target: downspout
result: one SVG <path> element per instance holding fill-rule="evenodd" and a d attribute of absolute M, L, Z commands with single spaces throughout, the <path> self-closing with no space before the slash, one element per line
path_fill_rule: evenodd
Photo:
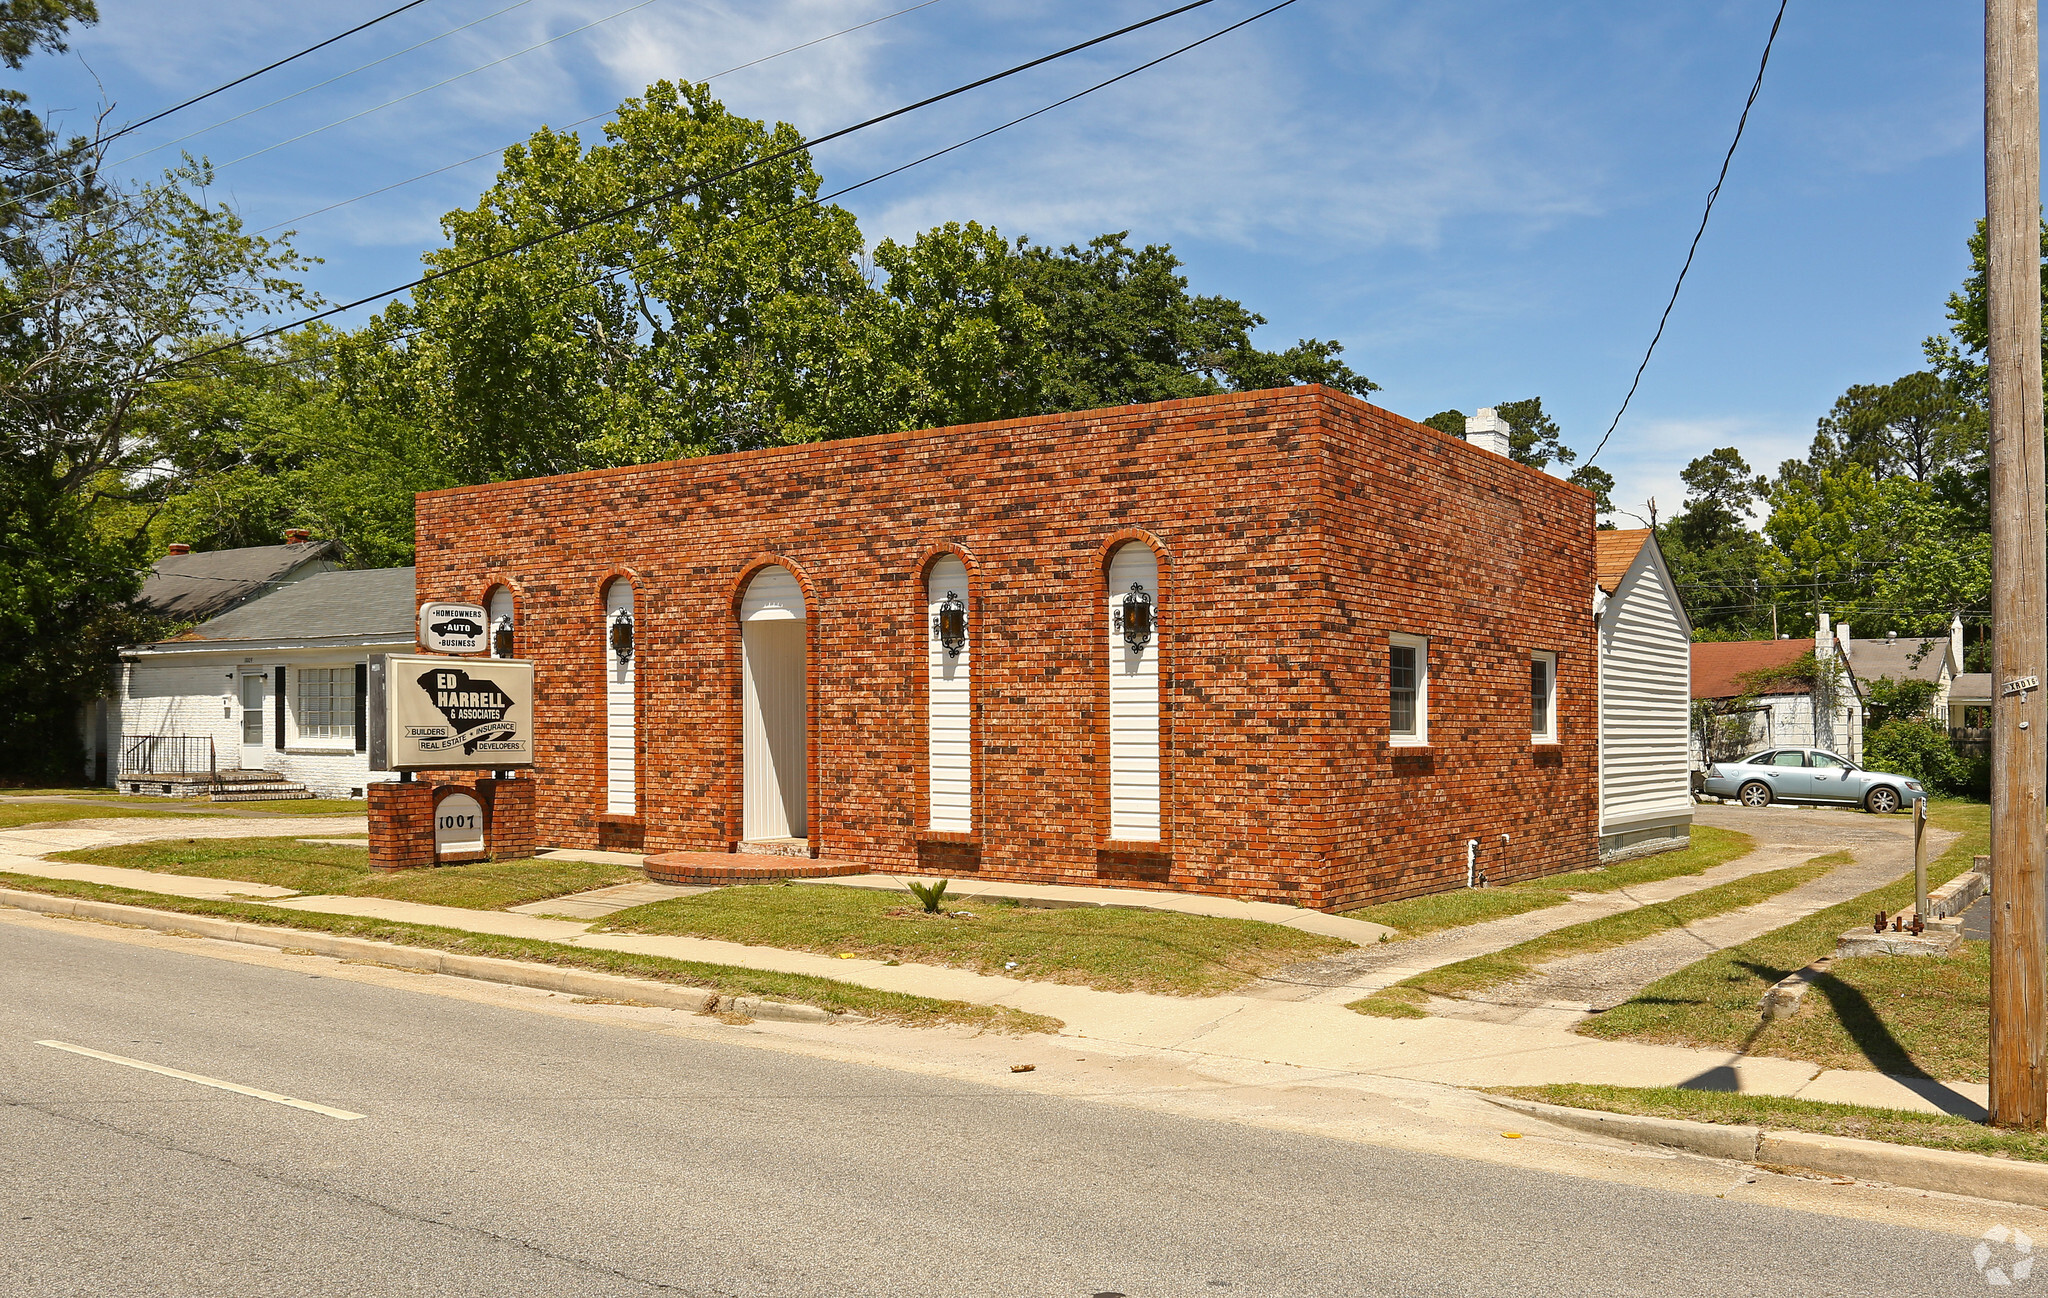
<path fill-rule="evenodd" d="M 1467 859 L 1468 871 L 1467 888 L 1473 888 L 1480 886 L 1482 877 L 1479 872 L 1477 862 L 1479 840 L 1475 838 L 1467 840 Z"/>

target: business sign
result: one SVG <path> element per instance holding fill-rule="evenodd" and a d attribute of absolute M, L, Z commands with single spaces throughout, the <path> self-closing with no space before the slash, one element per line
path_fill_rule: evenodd
<path fill-rule="evenodd" d="M 384 655 L 372 659 L 370 675 L 370 762 L 372 769 L 397 770 L 482 768 L 507 769 L 533 766 L 533 663 L 524 659 L 457 659 L 424 655 Z"/>
<path fill-rule="evenodd" d="M 420 604 L 418 620 L 418 643 L 429 653 L 466 654 L 482 653 L 487 649 L 489 630 L 487 611 L 482 606 L 462 603 L 431 601 Z"/>

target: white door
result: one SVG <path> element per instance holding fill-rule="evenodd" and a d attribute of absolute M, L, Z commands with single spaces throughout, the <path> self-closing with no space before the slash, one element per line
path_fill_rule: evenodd
<path fill-rule="evenodd" d="M 742 602 L 743 698 L 743 836 L 744 840 L 807 838 L 807 612 L 799 585 L 785 568 L 771 567 L 754 577 Z"/>
<path fill-rule="evenodd" d="M 245 669 L 240 677 L 241 715 L 242 732 L 239 764 L 243 770 L 264 770 L 269 757 L 265 701 L 270 689 L 267 674 L 258 669 Z"/>

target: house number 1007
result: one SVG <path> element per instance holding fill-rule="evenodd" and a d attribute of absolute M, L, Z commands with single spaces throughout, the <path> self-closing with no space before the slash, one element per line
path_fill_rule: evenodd
<path fill-rule="evenodd" d="M 477 816 L 473 815 L 446 815 L 439 818 L 439 827 L 445 829 L 472 829 L 477 828 Z"/>

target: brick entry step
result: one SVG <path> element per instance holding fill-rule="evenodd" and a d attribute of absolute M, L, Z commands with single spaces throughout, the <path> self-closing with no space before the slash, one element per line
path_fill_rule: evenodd
<path fill-rule="evenodd" d="M 776 882 L 782 879 L 832 877 L 868 873 L 872 867 L 860 863 L 789 856 L 717 853 L 678 852 L 647 856 L 644 865 L 649 881 L 679 886 L 710 887 L 739 884 Z"/>

